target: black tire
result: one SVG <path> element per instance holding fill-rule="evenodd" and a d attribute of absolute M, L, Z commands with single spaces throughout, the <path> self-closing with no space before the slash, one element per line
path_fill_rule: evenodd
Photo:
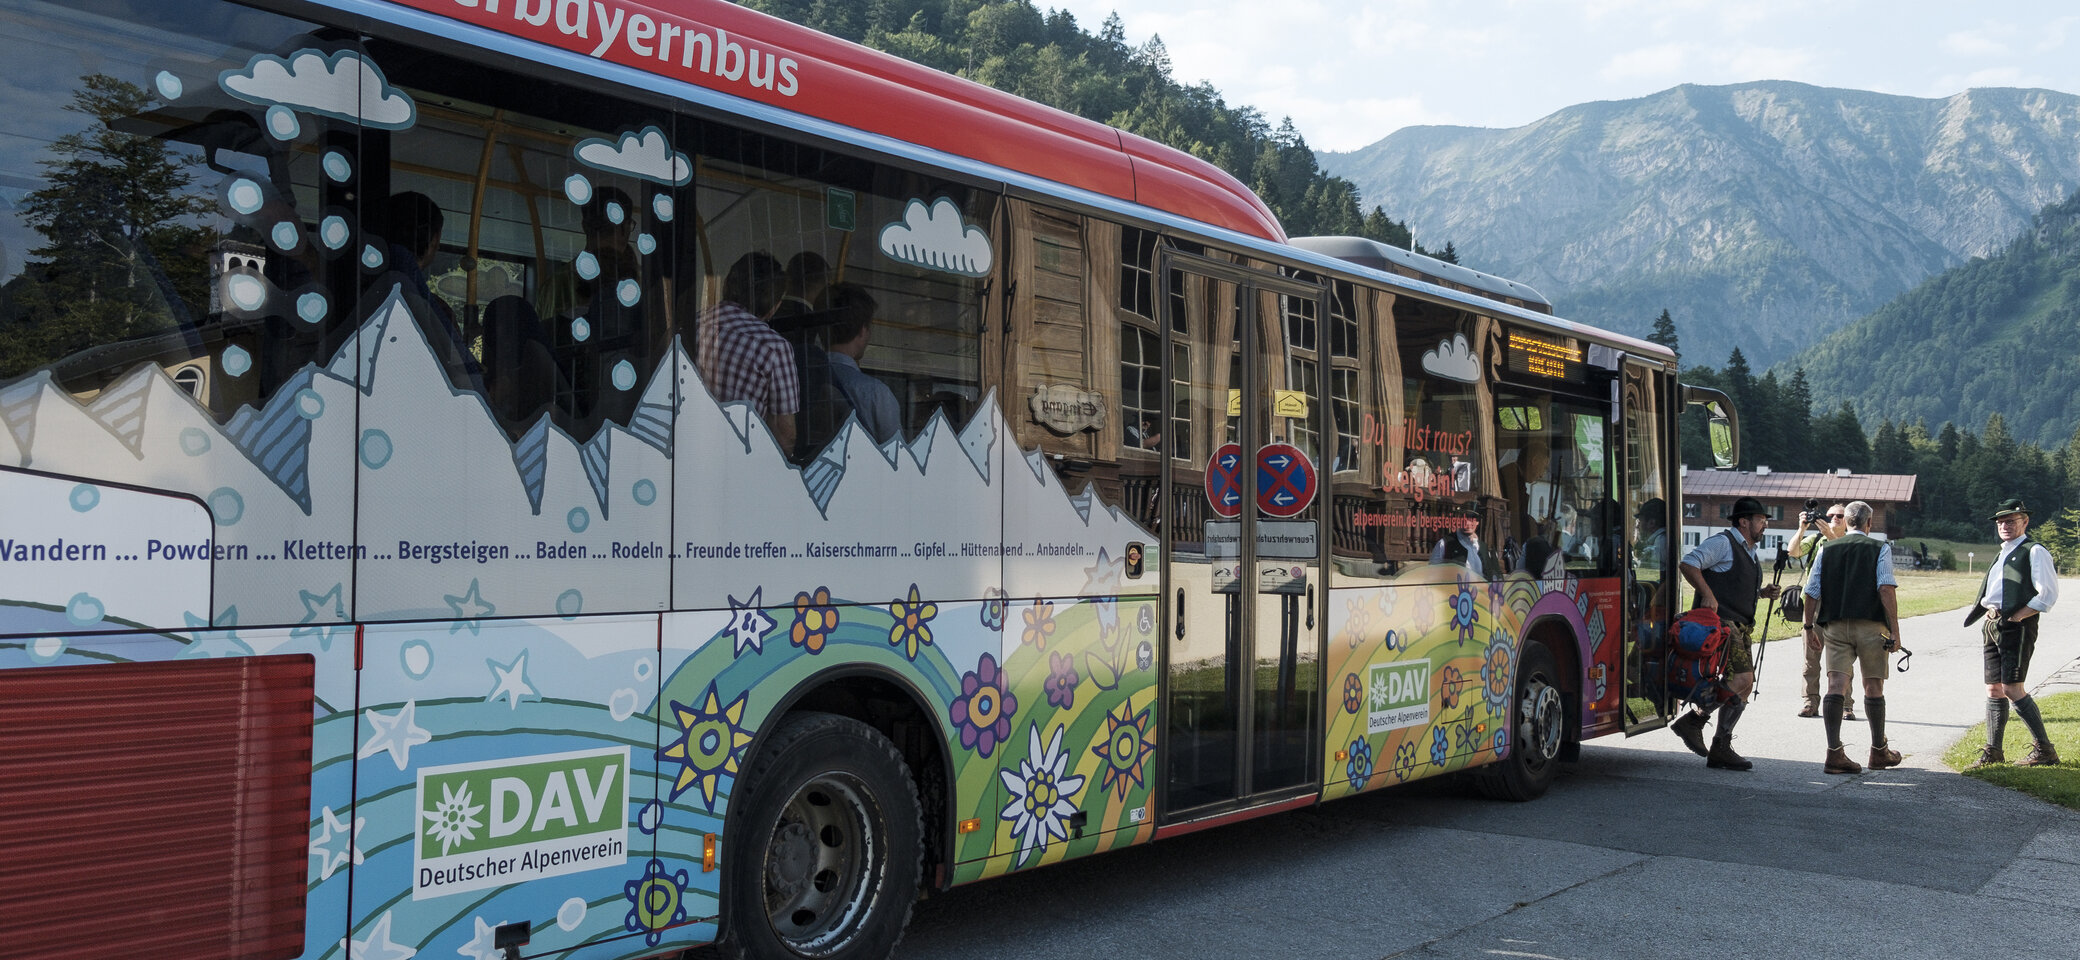
<path fill-rule="evenodd" d="M 1535 641 L 1524 643 L 1510 706 L 1510 742 L 1508 755 L 1498 762 L 1476 769 L 1475 785 L 1483 795 L 1493 799 L 1521 802 L 1537 799 L 1547 790 L 1556 775 L 1561 749 L 1565 739 L 1565 710 L 1554 656 L 1546 646 Z"/>
<path fill-rule="evenodd" d="M 821 960 L 862 960 L 889 956 L 901 936 L 918 893 L 922 871 L 921 806 L 908 767 L 889 740 L 859 720 L 825 713 L 801 713 L 786 718 L 761 746 L 738 781 L 744 788 L 734 799 L 733 825 L 723 850 L 723 947 L 733 956 L 752 958 L 817 958 Z"/>

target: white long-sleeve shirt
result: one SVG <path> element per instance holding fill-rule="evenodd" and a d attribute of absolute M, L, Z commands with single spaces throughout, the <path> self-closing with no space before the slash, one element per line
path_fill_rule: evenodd
<path fill-rule="evenodd" d="M 2031 541 L 2030 566 L 2032 579 L 2037 593 L 2026 605 L 2041 614 L 2049 611 L 2057 600 L 2057 575 L 2050 552 L 2039 542 Z M 1998 614 L 2003 606 L 2004 571 L 2006 562 L 2017 545 L 2023 542 L 2023 538 L 2018 537 L 2004 542 L 2001 550 L 1988 569 L 1986 592 L 1980 604 L 1990 612 Z"/>

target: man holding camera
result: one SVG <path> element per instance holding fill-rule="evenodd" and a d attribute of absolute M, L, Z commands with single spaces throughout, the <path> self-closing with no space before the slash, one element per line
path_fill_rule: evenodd
<path fill-rule="evenodd" d="M 1751 637 L 1758 598 L 1774 598 L 1779 590 L 1775 585 L 1763 586 L 1756 542 L 1767 524 L 1767 514 L 1758 499 L 1742 496 L 1733 503 L 1729 529 L 1706 539 L 1684 556 L 1678 570 L 1695 592 L 1694 608 L 1713 609 L 1733 635 L 1727 645 L 1725 670 L 1732 699 L 1718 707 L 1718 726 L 1709 750 L 1701 737 L 1707 715 L 1690 711 L 1669 726 L 1692 751 L 1707 758 L 1708 768 L 1750 771 L 1754 765 L 1731 749 L 1732 732 L 1754 683 Z"/>
<path fill-rule="evenodd" d="M 2038 633 L 2040 615 L 2051 608 L 2057 599 L 2057 576 L 2048 549 L 2026 535 L 2031 515 L 2021 499 L 2007 499 L 1991 517 L 2003 546 L 1981 585 L 1979 601 L 1973 605 L 1964 622 L 1968 626 L 1983 617 L 1984 678 L 1988 688 L 1987 741 L 1973 767 L 2004 762 L 2002 742 L 2010 704 L 2030 729 L 2035 744 L 2017 766 L 2056 766 L 2060 760 L 2049 738 L 2035 701 L 2022 686 Z"/>
<path fill-rule="evenodd" d="M 1823 515 L 1815 512 L 1819 501 L 1810 499 L 1800 519 L 1802 533 L 1791 554 L 1811 566 L 1820 547 L 1848 533 L 1845 503 L 1837 503 L 1828 507 Z M 1803 705 L 1797 716 L 1807 718 L 1819 717 L 1822 650 L 1824 645 L 1817 631 L 1804 636 L 1805 660 Z M 1844 720 L 1856 721 L 1854 690 L 1844 693 Z M 1787 617 L 1800 617 L 1799 611 L 1790 609 L 1787 600 Z"/>
<path fill-rule="evenodd" d="M 1872 737 L 1868 764 L 1873 771 L 1899 765 L 1902 755 L 1889 748 L 1885 732 L 1886 710 L 1882 684 L 1889 673 L 1888 654 L 1898 649 L 1899 635 L 1895 578 L 1889 543 L 1867 536 L 1874 509 L 1864 500 L 1847 503 L 1844 512 L 1850 532 L 1821 547 L 1814 557 L 1804 590 L 1803 628 L 1809 645 L 1816 634 L 1824 641 L 1828 686 L 1822 705 L 1828 751 L 1823 765 L 1827 774 L 1857 774 L 1864 768 L 1847 757 L 1840 733 L 1852 663 L 1861 663 L 1864 679 L 1865 706 Z"/>

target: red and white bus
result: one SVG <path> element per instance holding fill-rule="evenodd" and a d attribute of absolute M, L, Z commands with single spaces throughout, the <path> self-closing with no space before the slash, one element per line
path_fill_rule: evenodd
<path fill-rule="evenodd" d="M 1351 237 L 1289 240 L 1261 201 L 1218 169 L 1172 149 L 714 0 L 0 0 L 0 579 L 0 942 L 21 956 L 206 958 L 639 957 L 721 940 L 749 956 L 884 956 L 919 893 L 1435 775 L 1462 774 L 1493 796 L 1533 799 L 1583 740 L 1659 727 L 1672 706 L 1657 642 L 1670 600 L 1679 412 L 1724 396 L 1681 387 L 1666 349 L 1565 320 L 1528 287 Z"/>

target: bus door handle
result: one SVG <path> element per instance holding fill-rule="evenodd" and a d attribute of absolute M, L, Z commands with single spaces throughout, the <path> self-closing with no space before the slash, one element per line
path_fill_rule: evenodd
<path fill-rule="evenodd" d="M 1185 592 L 1184 588 L 1178 588 L 1176 595 L 1175 622 L 1175 635 L 1178 640 L 1183 640 L 1185 633 Z"/>

